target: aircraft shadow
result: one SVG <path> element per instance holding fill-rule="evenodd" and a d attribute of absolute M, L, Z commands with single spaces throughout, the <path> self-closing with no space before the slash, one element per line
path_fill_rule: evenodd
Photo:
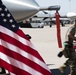
<path fill-rule="evenodd" d="M 59 69 L 57 68 L 53 69 L 50 69 L 50 70 L 52 73 L 52 75 L 62 75 Z M 65 70 L 66 75 L 69 75 L 70 73 L 70 68 L 68 66 Z M 47 66 L 56 65 L 54 64 L 47 64 Z"/>
<path fill-rule="evenodd" d="M 59 69 L 58 68 L 56 69 L 50 69 L 50 70 L 52 73 L 52 75 L 62 75 Z M 70 74 L 70 70 L 68 66 L 65 70 L 66 75 L 69 75 Z"/>

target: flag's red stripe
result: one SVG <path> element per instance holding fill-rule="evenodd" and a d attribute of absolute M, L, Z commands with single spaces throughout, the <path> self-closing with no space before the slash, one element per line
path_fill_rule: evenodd
<path fill-rule="evenodd" d="M 19 30 L 15 33 L 22 37 L 30 41 L 27 37 L 23 32 L 22 30 L 18 29 Z"/>
<path fill-rule="evenodd" d="M 16 67 L 11 64 L 8 64 L 5 60 L 4 62 L 1 58 L 0 60 L 0 65 L 4 68 L 10 71 L 11 72 L 12 72 L 17 75 L 31 75 L 31 74 L 27 72 Z"/>
<path fill-rule="evenodd" d="M 32 68 L 37 71 L 43 73 L 41 74 L 45 74 L 49 75 L 49 72 L 45 69 L 43 68 L 39 65 L 30 60 L 26 58 L 25 58 L 19 54 L 11 51 L 8 49 L 3 47 L 2 46 L 3 50 L 1 48 L 1 52 L 7 55 L 8 56 L 9 56 L 19 61 L 24 63 Z M 4 52 L 4 50 L 5 50 L 5 51 Z M 30 63 L 31 63 L 31 64 L 30 65 Z"/>
<path fill-rule="evenodd" d="M 15 39 L 5 34 L 0 32 L 0 36 L 1 34 L 0 38 L 16 46 L 20 48 L 30 54 L 31 54 L 37 58 L 44 62 L 44 61 L 41 57 L 36 50 L 33 49 L 28 46 L 27 46 Z"/>

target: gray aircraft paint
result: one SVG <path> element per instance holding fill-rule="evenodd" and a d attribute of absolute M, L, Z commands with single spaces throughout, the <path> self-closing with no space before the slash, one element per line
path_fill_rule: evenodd
<path fill-rule="evenodd" d="M 39 6 L 35 1 L 36 0 L 2 0 L 3 2 L 9 10 L 13 16 L 17 21 L 20 21 L 29 17 L 33 15 L 39 11 L 40 7 Z"/>

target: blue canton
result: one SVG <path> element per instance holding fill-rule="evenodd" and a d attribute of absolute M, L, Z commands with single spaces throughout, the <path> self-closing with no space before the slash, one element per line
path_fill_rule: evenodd
<path fill-rule="evenodd" d="M 13 31 L 14 32 L 16 32 L 18 30 L 19 26 L 11 14 L 6 7 L 2 4 L 0 4 L 0 25 L 1 25 Z"/>

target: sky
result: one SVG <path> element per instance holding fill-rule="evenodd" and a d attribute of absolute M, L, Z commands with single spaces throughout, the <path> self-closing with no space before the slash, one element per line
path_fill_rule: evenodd
<path fill-rule="evenodd" d="M 67 14 L 69 12 L 76 12 L 76 0 L 35 0 L 39 5 L 41 7 L 45 7 L 55 5 L 60 5 L 61 7 L 59 11 L 61 14 Z"/>

